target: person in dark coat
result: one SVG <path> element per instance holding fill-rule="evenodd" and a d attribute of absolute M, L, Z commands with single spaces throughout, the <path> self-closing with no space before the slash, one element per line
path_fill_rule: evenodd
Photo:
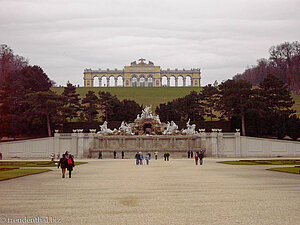
<path fill-rule="evenodd" d="M 193 151 L 191 151 L 191 157 L 193 160 Z"/>
<path fill-rule="evenodd" d="M 190 153 L 191 153 L 189 149 L 188 154 L 188 158 L 190 158 Z"/>
<path fill-rule="evenodd" d="M 73 171 L 73 167 L 75 167 L 74 162 L 73 156 L 70 154 L 69 155 L 69 159 L 67 160 L 68 166 L 67 164 L 67 169 L 69 172 L 69 178 L 71 178 L 71 172 Z"/>
<path fill-rule="evenodd" d="M 140 156 L 141 155 L 137 152 L 135 156 L 136 161 L 136 165 L 139 165 Z"/>
<path fill-rule="evenodd" d="M 114 158 L 115 159 L 116 159 L 117 153 L 116 151 L 113 152 Z"/>
<path fill-rule="evenodd" d="M 124 151 L 121 152 L 122 158 L 123 160 L 124 158 Z"/>
<path fill-rule="evenodd" d="M 168 160 L 169 162 L 170 153 L 166 153 L 167 162 Z"/>
<path fill-rule="evenodd" d="M 167 159 L 167 153 L 164 153 L 164 161 L 168 160 Z"/>
<path fill-rule="evenodd" d="M 62 172 L 62 178 L 65 178 L 65 173 L 67 166 L 67 159 L 64 153 L 63 155 L 59 162 L 58 167 L 58 169 L 60 165 L 61 166 Z"/>
<path fill-rule="evenodd" d="M 99 151 L 99 154 L 98 159 L 102 159 L 102 151 Z"/>
<path fill-rule="evenodd" d="M 201 166 L 203 164 L 204 152 L 206 151 L 200 151 L 199 155 L 197 156 L 199 156 L 200 164 Z"/>

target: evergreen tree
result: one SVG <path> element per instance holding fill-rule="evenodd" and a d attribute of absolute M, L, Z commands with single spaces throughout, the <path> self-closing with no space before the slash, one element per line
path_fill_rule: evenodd
<path fill-rule="evenodd" d="M 78 117 L 78 112 L 81 108 L 79 94 L 76 93 L 76 87 L 73 85 L 68 81 L 67 86 L 65 87 L 63 92 L 62 95 L 64 98 L 64 105 L 62 109 L 62 114 L 63 118 L 67 120 L 68 117 L 69 119 L 70 123 L 72 119 Z"/>
<path fill-rule="evenodd" d="M 244 80 L 228 80 L 223 82 L 219 85 L 220 95 L 220 99 L 219 99 L 217 108 L 222 114 L 222 116 L 226 115 L 229 120 L 233 117 L 238 117 L 241 121 L 242 131 L 242 135 L 246 135 L 246 131 L 245 116 L 253 104 L 252 103 L 252 99 L 253 94 L 252 87 L 251 83 Z"/>
<path fill-rule="evenodd" d="M 52 136 L 52 133 L 51 124 L 59 122 L 62 117 L 59 113 L 63 104 L 63 100 L 62 102 L 63 97 L 49 90 L 50 91 L 45 91 L 30 93 L 26 95 L 26 100 L 29 106 L 30 106 L 24 114 L 26 118 L 31 124 L 40 125 L 43 127 L 47 127 L 48 137 Z"/>
<path fill-rule="evenodd" d="M 274 135 L 279 138 L 283 138 L 287 133 L 287 124 L 290 116 L 296 111 L 292 109 L 294 102 L 289 89 L 288 86 L 276 77 L 272 75 L 268 75 L 260 84 L 259 94 L 260 100 L 263 104 L 262 110 L 264 111 L 266 126 L 270 129 L 266 132 Z"/>
<path fill-rule="evenodd" d="M 219 98 L 219 92 L 217 88 L 217 87 L 210 85 L 212 84 L 207 84 L 209 85 L 204 86 L 202 91 L 201 94 L 202 103 L 204 106 L 204 112 L 206 116 L 210 117 L 211 122 L 216 116 L 214 113 L 216 106 L 216 104 Z"/>
<path fill-rule="evenodd" d="M 85 117 L 89 122 L 93 122 L 97 118 L 98 112 L 98 104 L 99 100 L 98 98 L 93 91 L 88 91 L 88 92 L 84 98 L 82 100 L 82 104 L 84 104 L 83 106 L 83 110 L 82 110 Z"/>
<path fill-rule="evenodd" d="M 27 66 L 19 71 L 15 71 L 11 72 L 6 76 L 4 81 L 0 87 L 0 111 L 1 125 L 0 123 L 1 136 L 15 136 L 21 134 L 32 134 L 34 130 L 31 125 L 28 121 L 24 113 L 27 112 L 31 106 L 27 98 L 28 94 L 34 93 L 42 91 L 48 91 L 52 85 L 51 81 L 41 68 L 37 66 Z"/>

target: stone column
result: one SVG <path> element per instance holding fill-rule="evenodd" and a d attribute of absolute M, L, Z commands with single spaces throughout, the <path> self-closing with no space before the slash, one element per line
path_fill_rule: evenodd
<path fill-rule="evenodd" d="M 77 153 L 76 157 L 79 158 L 83 158 L 84 152 L 84 133 L 79 133 L 77 134 L 78 136 L 77 135 L 78 140 L 77 149 Z"/>
<path fill-rule="evenodd" d="M 170 79 L 171 78 L 167 77 L 167 85 L 169 88 L 170 84 Z"/>
<path fill-rule="evenodd" d="M 115 76 L 114 80 L 115 78 L 115 87 L 117 87 L 117 78 Z"/>
<path fill-rule="evenodd" d="M 222 132 L 218 132 L 217 135 L 217 155 L 221 157 L 224 155 L 224 149 L 223 134 Z"/>
<path fill-rule="evenodd" d="M 99 82 L 99 87 L 101 87 L 101 78 L 98 78 Z"/>
<path fill-rule="evenodd" d="M 72 155 L 73 153 L 76 158 L 78 154 L 78 139 L 77 135 L 79 134 L 75 133 L 72 133 L 71 149 L 67 149 L 64 151 L 63 152 L 67 151 L 71 153 Z"/>
<path fill-rule="evenodd" d="M 185 87 L 186 83 L 186 77 L 183 77 L 183 87 Z"/>
<path fill-rule="evenodd" d="M 178 77 L 175 77 L 175 87 L 178 87 Z"/>
<path fill-rule="evenodd" d="M 217 140 L 217 132 L 213 131 L 214 132 L 210 133 L 210 144 L 211 152 L 213 157 L 218 157 L 219 153 L 218 151 Z"/>
<path fill-rule="evenodd" d="M 54 136 L 54 144 L 53 148 L 54 148 L 52 152 L 56 153 L 59 152 L 61 153 L 61 157 L 62 155 L 62 154 L 64 151 L 60 149 L 60 133 L 55 133 Z"/>
<path fill-rule="evenodd" d="M 110 81 L 109 77 L 107 78 L 106 76 L 107 83 L 107 87 L 111 86 L 109 85 Z"/>

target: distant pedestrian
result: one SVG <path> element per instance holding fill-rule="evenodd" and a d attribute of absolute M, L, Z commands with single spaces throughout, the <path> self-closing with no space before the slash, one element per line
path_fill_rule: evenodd
<path fill-rule="evenodd" d="M 139 165 L 140 156 L 138 152 L 137 152 L 135 156 L 136 161 L 136 165 Z"/>
<path fill-rule="evenodd" d="M 102 151 L 99 151 L 99 154 L 98 159 L 102 159 Z"/>
<path fill-rule="evenodd" d="M 57 159 L 60 159 L 60 152 L 58 152 L 57 155 Z"/>
<path fill-rule="evenodd" d="M 198 157 L 199 159 L 197 152 L 195 154 L 195 162 L 197 166 L 198 164 Z"/>
<path fill-rule="evenodd" d="M 204 153 L 206 151 L 200 151 L 199 156 L 200 161 L 200 165 L 204 164 L 203 163 Z"/>
<path fill-rule="evenodd" d="M 65 157 L 68 158 L 69 154 L 69 152 L 67 150 L 65 153 Z"/>
<path fill-rule="evenodd" d="M 191 157 L 193 160 L 193 151 L 191 151 Z"/>
<path fill-rule="evenodd" d="M 147 165 L 149 165 L 150 158 L 150 154 L 147 154 L 145 158 L 146 160 Z"/>
<path fill-rule="evenodd" d="M 123 160 L 124 158 L 124 151 L 121 152 L 122 158 Z"/>
<path fill-rule="evenodd" d="M 61 166 L 62 172 L 62 178 L 65 178 L 65 173 L 67 166 L 67 159 L 64 153 L 62 156 L 62 157 L 59 162 L 58 167 L 58 169 L 60 165 Z"/>
<path fill-rule="evenodd" d="M 51 157 L 51 161 L 54 162 L 55 156 L 55 155 L 52 151 Z"/>
<path fill-rule="evenodd" d="M 169 162 L 170 153 L 166 153 L 167 162 L 168 160 Z"/>
<path fill-rule="evenodd" d="M 151 158 L 151 154 L 152 153 L 148 152 L 149 157 L 149 161 Z"/>
<path fill-rule="evenodd" d="M 157 160 L 158 156 L 158 152 L 156 152 L 154 153 L 155 157 L 155 160 Z"/>
<path fill-rule="evenodd" d="M 190 158 L 191 153 L 189 149 L 188 154 L 188 158 Z"/>
<path fill-rule="evenodd" d="M 117 152 L 115 151 L 113 152 L 114 158 L 115 160 L 117 156 Z"/>
<path fill-rule="evenodd" d="M 139 164 L 142 165 L 143 165 L 143 156 L 142 152 L 139 153 L 140 157 L 140 161 Z"/>
<path fill-rule="evenodd" d="M 168 160 L 167 159 L 167 153 L 164 153 L 164 161 Z"/>
<path fill-rule="evenodd" d="M 67 169 L 69 172 L 69 178 L 71 178 L 71 172 L 73 171 L 73 167 L 75 167 L 73 157 L 70 153 L 69 155 L 69 157 L 67 161 L 68 166 L 67 164 Z"/>
<path fill-rule="evenodd" d="M 0 160 L 2 160 L 2 152 L 0 152 Z"/>

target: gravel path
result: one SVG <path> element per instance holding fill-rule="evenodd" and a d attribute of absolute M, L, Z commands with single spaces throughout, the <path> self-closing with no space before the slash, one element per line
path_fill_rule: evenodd
<path fill-rule="evenodd" d="M 60 170 L 56 169 L 50 172 L 0 182 L 0 223 L 17 224 L 25 224 L 24 219 L 37 219 L 55 223 L 54 219 L 61 220 L 59 224 L 151 224 L 257 224 L 286 224 L 290 225 L 300 224 L 300 175 L 275 172 L 265 170 L 268 166 L 238 166 L 218 164 L 216 159 L 205 159 L 203 166 L 195 166 L 192 160 L 184 159 L 178 159 L 168 162 L 151 160 L 150 166 L 136 166 L 134 160 L 109 160 L 86 160 L 90 163 L 75 167 L 72 179 L 67 178 L 61 179 Z M 17 219 L 23 219 L 23 223 L 18 223 Z"/>

